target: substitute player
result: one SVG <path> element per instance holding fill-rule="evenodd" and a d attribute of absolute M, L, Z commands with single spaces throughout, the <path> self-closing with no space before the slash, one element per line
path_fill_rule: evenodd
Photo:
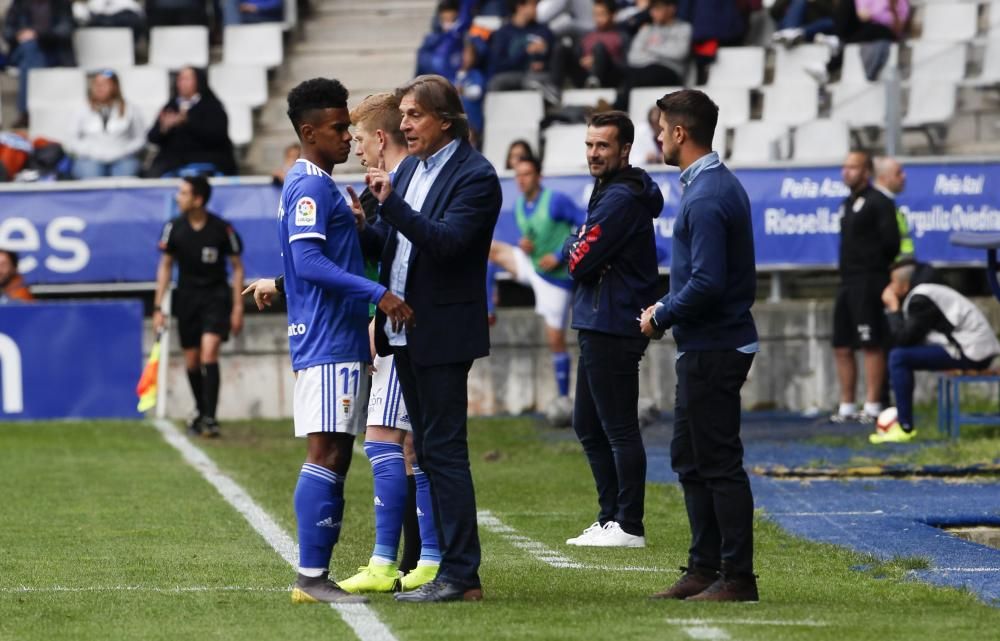
<path fill-rule="evenodd" d="M 489 260 L 509 272 L 517 282 L 532 288 L 535 299 L 535 310 L 545 321 L 547 343 L 552 354 L 558 397 L 549 414 L 552 423 L 562 426 L 568 425 L 572 407 L 569 397 L 570 372 L 571 360 L 566 348 L 565 332 L 568 321 L 573 282 L 561 255 L 563 244 L 585 220 L 586 214 L 566 195 L 542 186 L 540 162 L 534 158 L 523 158 L 514 164 L 515 179 L 521 194 L 515 202 L 514 210 L 521 237 L 517 247 L 494 239 L 491 246 Z"/>
<path fill-rule="evenodd" d="M 289 347 L 296 380 L 293 404 L 295 435 L 307 438 L 307 459 L 301 470 L 294 497 L 300 552 L 298 575 L 292 594 L 293 602 L 360 603 L 367 599 L 345 592 L 329 578 L 329 564 L 333 548 L 339 538 L 344 508 L 344 482 L 351 460 L 353 441 L 365 419 L 366 409 L 359 400 L 365 397 L 370 349 L 366 330 L 368 302 L 377 303 L 393 325 L 401 328 L 412 321 L 412 311 L 401 299 L 364 276 L 363 261 L 353 214 L 329 173 L 334 166 L 347 160 L 351 139 L 347 91 L 339 81 L 319 78 L 303 82 L 288 94 L 288 114 L 302 145 L 302 156 L 286 175 L 279 211 L 279 230 L 287 298 Z"/>
<path fill-rule="evenodd" d="M 159 247 L 162 252 L 158 267 L 153 319 L 154 328 L 159 332 L 166 325 L 161 306 L 170 283 L 174 261 L 178 266 L 178 284 L 172 300 L 188 377 L 197 408 L 197 416 L 189 425 L 189 434 L 218 437 L 220 433 L 216 415 L 220 384 L 219 350 L 230 334 L 238 335 L 243 326 L 243 306 L 241 296 L 244 270 L 241 258 L 242 242 L 233 227 L 222 218 L 205 210 L 211 195 L 211 187 L 204 177 L 187 177 L 182 180 L 175 196 L 180 216 L 169 221 L 162 230 Z M 232 287 L 227 282 L 226 257 L 232 268 Z"/>

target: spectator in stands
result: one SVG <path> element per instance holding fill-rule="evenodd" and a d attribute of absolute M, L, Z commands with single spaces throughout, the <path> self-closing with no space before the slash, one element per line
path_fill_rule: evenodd
<path fill-rule="evenodd" d="M 453 83 L 461 65 L 464 27 L 459 20 L 459 0 L 440 0 L 437 9 L 437 20 L 433 31 L 426 36 L 417 53 L 416 75 L 441 75 Z"/>
<path fill-rule="evenodd" d="M 186 172 L 227 175 L 236 173 L 232 142 L 228 135 L 228 117 L 222 104 L 208 87 L 204 71 L 185 66 L 176 75 L 175 94 L 161 111 L 156 122 L 148 133 L 148 141 L 159 146 L 159 151 L 152 164 L 150 175 L 155 177 L 179 175 L 182 171 Z"/>
<path fill-rule="evenodd" d="M 90 82 L 88 102 L 77 115 L 73 138 L 66 143 L 67 151 L 74 156 L 72 173 L 75 178 L 80 179 L 113 176 L 138 176 L 140 168 L 139 154 L 146 142 L 145 130 L 140 113 L 123 99 L 118 78 L 114 71 L 106 70 L 95 74 Z"/>
<path fill-rule="evenodd" d="M 19 69 L 17 105 L 19 114 L 14 129 L 28 126 L 28 77 L 33 69 L 49 67 L 74 66 L 75 62 L 72 45 L 72 34 L 75 27 L 69 0 L 14 0 L 7 11 L 3 33 L 4 39 L 11 48 L 9 61 Z"/>
<path fill-rule="evenodd" d="M 649 13 L 649 0 L 635 0 L 633 4 L 621 8 L 616 12 L 615 17 L 616 24 L 625 31 L 628 36 L 633 37 L 643 25 L 648 24 L 651 20 Z"/>
<path fill-rule="evenodd" d="M 812 42 L 817 34 L 833 34 L 835 29 L 834 14 L 836 0 L 777 0 L 770 9 L 770 14 L 778 28 L 771 37 L 773 42 L 787 47 L 794 46 L 803 42 Z"/>
<path fill-rule="evenodd" d="M 268 22 L 279 22 L 284 20 L 284 0 L 225 0 L 229 2 L 235 2 L 238 15 L 238 24 L 254 24 Z M 226 24 L 230 24 L 230 20 L 226 20 Z M 232 14 L 227 11 L 227 16 Z"/>
<path fill-rule="evenodd" d="M 489 91 L 540 89 L 549 103 L 557 103 L 559 96 L 550 73 L 550 59 L 556 39 L 548 27 L 536 21 L 538 0 L 508 0 L 512 14 L 508 22 L 491 36 Z"/>
<path fill-rule="evenodd" d="M 679 0 L 678 17 L 692 25 L 693 54 L 697 70 L 697 84 L 703 84 L 707 81 L 709 64 L 714 61 L 719 47 L 742 45 L 747 29 L 747 18 L 743 11 L 744 7 L 744 0 Z"/>
<path fill-rule="evenodd" d="M 882 409 L 881 400 L 886 365 L 884 348 L 888 331 L 880 297 L 889 279 L 889 267 L 899 252 L 899 233 L 894 202 L 871 186 L 870 179 L 874 169 L 871 156 L 865 152 L 855 151 L 847 155 L 842 170 L 843 183 L 851 192 L 841 205 L 839 268 L 841 281 L 836 297 L 833 315 L 832 342 L 840 389 L 840 406 L 830 420 L 837 423 L 852 421 L 872 424 Z M 866 400 L 862 411 L 858 412 L 854 397 L 858 374 L 855 353 L 859 348 L 863 353 L 866 388 Z"/>
<path fill-rule="evenodd" d="M 135 41 L 139 39 L 145 32 L 145 18 L 142 5 L 136 0 L 75 0 L 72 5 L 74 17 L 79 25 L 89 27 L 126 27 L 132 29 Z"/>
<path fill-rule="evenodd" d="M 18 254 L 10 250 L 0 249 L 0 304 L 22 301 L 32 301 L 33 297 L 28 288 L 24 283 L 23 276 L 18 273 Z"/>
<path fill-rule="evenodd" d="M 461 97 L 470 127 L 470 142 L 479 149 L 482 138 L 484 123 L 483 101 L 486 89 L 486 81 L 482 67 L 481 60 L 486 51 L 486 43 L 477 37 L 470 36 L 466 38 L 463 48 L 462 61 L 462 66 L 456 75 L 454 83 Z"/>
<path fill-rule="evenodd" d="M 538 20 L 548 26 L 550 30 L 558 36 L 566 36 L 577 37 L 594 29 L 595 25 L 592 16 L 592 8 L 593 0 L 541 0 L 538 4 Z"/>
<path fill-rule="evenodd" d="M 1000 352 L 1000 343 L 983 312 L 968 299 L 950 287 L 925 282 L 920 278 L 922 266 L 910 257 L 891 265 L 891 279 L 881 296 L 887 315 L 893 347 L 888 356 L 889 374 L 897 408 L 897 423 L 886 430 L 878 430 L 869 437 L 872 444 L 910 441 L 915 435 L 912 404 L 915 370 L 983 370 Z"/>
<path fill-rule="evenodd" d="M 209 23 L 206 0 L 146 0 L 148 23 L 150 27 L 165 26 L 200 25 L 207 27 Z"/>
<path fill-rule="evenodd" d="M 828 46 L 832 56 L 826 67 L 806 67 L 807 71 L 821 83 L 826 83 L 830 74 L 838 72 L 842 65 L 842 46 L 847 43 L 865 43 L 860 52 L 868 81 L 875 81 L 889 58 L 892 43 L 903 38 L 910 15 L 910 0 L 842 0 L 837 4 L 834 16 L 834 35 L 817 35 L 814 40 Z"/>
<path fill-rule="evenodd" d="M 660 124 L 660 109 L 654 105 L 647 114 L 647 123 L 638 123 L 635 129 L 635 141 L 630 152 L 630 159 L 635 165 L 642 166 L 663 164 L 662 148 L 658 141 L 662 128 Z"/>
<path fill-rule="evenodd" d="M 874 168 L 875 178 L 873 186 L 884 195 L 895 203 L 895 199 L 904 191 L 906 182 L 906 175 L 901 164 L 894 158 L 885 156 L 874 158 Z M 908 221 L 905 214 L 897 207 L 896 212 L 896 218 L 900 236 L 900 249 L 896 260 L 899 261 L 905 258 L 913 258 L 915 253 L 914 243 L 910 231 Z"/>
<path fill-rule="evenodd" d="M 692 25 L 677 19 L 677 0 L 650 0 L 649 9 L 652 22 L 642 27 L 631 44 L 627 57 L 628 67 L 626 74 L 626 83 L 628 88 L 654 86 L 683 86 L 689 58 L 692 34 Z"/>
<path fill-rule="evenodd" d="M 593 16 L 594 29 L 583 35 L 578 46 L 558 46 L 557 51 L 556 71 L 561 75 L 556 81 L 557 86 L 563 86 L 566 77 L 574 87 L 616 87 L 621 83 L 626 51 L 626 35 L 614 21 L 616 5 L 615 0 L 594 0 L 592 12 Z"/>
<path fill-rule="evenodd" d="M 512 170 L 517 163 L 523 160 L 536 158 L 529 143 L 521 138 L 510 143 L 507 154 L 505 169 Z"/>
<path fill-rule="evenodd" d="M 292 143 L 285 148 L 281 166 L 272 173 L 272 181 L 275 186 L 281 187 L 284 183 L 286 174 L 295 164 L 301 153 L 301 146 L 297 143 Z"/>

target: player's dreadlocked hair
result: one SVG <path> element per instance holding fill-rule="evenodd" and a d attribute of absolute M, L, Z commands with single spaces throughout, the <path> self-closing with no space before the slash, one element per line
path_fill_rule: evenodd
<path fill-rule="evenodd" d="M 299 134 L 300 128 L 310 111 L 331 108 L 347 108 L 348 91 L 337 79 L 315 78 L 300 83 L 290 91 L 287 98 L 288 104 L 287 113 L 297 134 Z"/>

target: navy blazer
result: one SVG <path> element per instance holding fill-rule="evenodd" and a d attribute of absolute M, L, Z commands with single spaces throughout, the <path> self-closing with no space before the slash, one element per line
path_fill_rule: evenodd
<path fill-rule="evenodd" d="M 489 334 L 486 299 L 486 269 L 490 246 L 502 201 L 500 182 L 492 165 L 466 141 L 462 140 L 458 148 L 442 169 L 427 195 L 421 212 L 414 211 L 403 199 L 420 159 L 412 156 L 404 159 L 396 170 L 393 191 L 379 209 L 379 220 L 362 232 L 362 244 L 368 253 L 378 253 L 380 258 L 380 283 L 388 288 L 397 245 L 397 230 L 413 243 L 404 295 L 405 302 L 414 310 L 415 326 L 406 333 L 409 355 L 418 366 L 429 366 L 467 362 L 489 354 Z M 385 331 L 386 314 L 377 309 L 375 320 L 375 344 L 378 355 L 388 356 L 391 351 Z"/>

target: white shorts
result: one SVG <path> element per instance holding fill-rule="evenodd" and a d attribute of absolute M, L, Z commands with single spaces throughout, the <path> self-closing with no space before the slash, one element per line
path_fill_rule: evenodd
<path fill-rule="evenodd" d="M 374 365 L 375 371 L 372 377 L 371 390 L 367 412 L 367 425 L 395 428 L 407 431 L 412 431 L 410 420 L 402 394 L 393 356 L 379 356 L 375 357 Z"/>
<path fill-rule="evenodd" d="M 547 326 L 557 329 L 566 329 L 571 301 L 571 291 L 558 286 L 546 280 L 537 273 L 531 259 L 518 246 L 512 246 L 517 271 L 516 282 L 529 286 L 533 289 L 535 300 L 535 312 L 542 316 Z"/>
<path fill-rule="evenodd" d="M 294 424 L 296 437 L 304 437 L 312 433 L 343 433 L 355 435 L 360 433 L 366 417 L 366 407 L 363 402 L 370 384 L 366 366 L 359 361 L 315 366 L 297 372 L 293 403 Z"/>

